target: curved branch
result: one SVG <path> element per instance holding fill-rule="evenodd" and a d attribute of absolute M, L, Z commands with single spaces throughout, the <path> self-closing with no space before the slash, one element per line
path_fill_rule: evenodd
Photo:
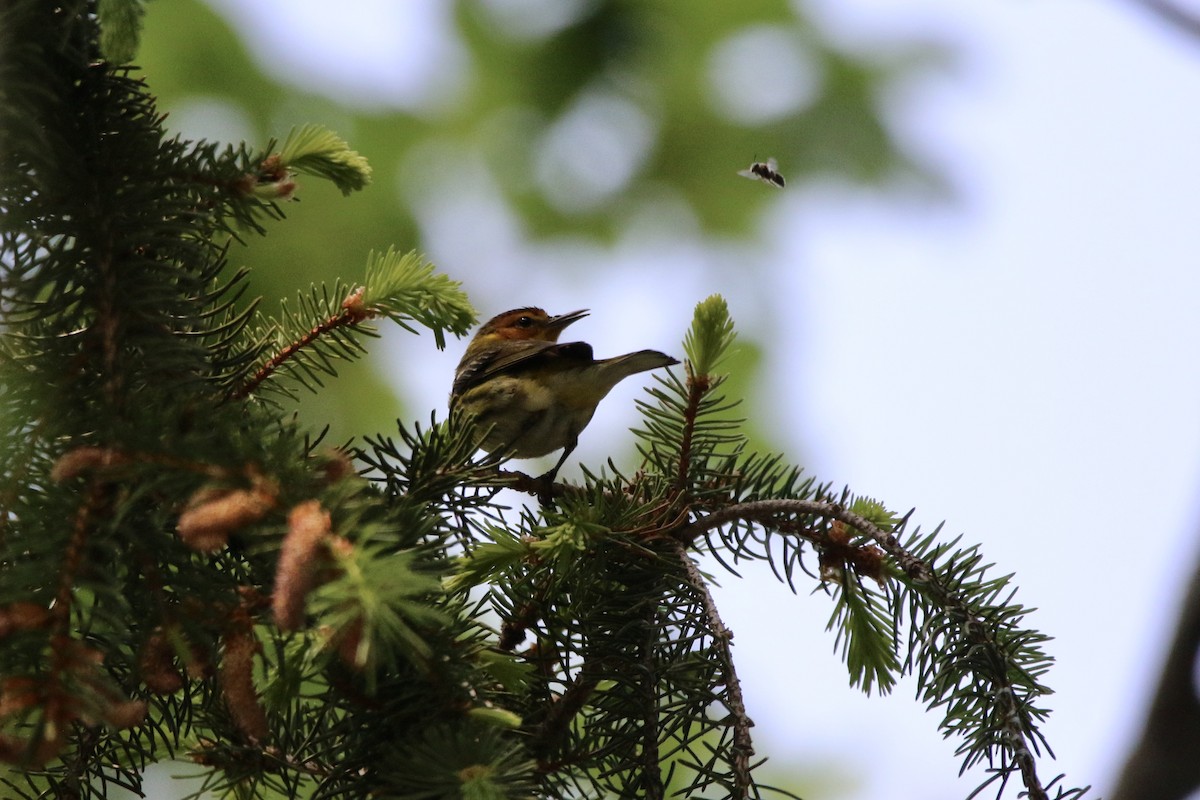
<path fill-rule="evenodd" d="M 997 667 L 979 676 L 992 683 L 996 714 L 1001 721 L 1001 739 L 1020 772 L 1029 797 L 1035 800 L 1047 800 L 1048 794 L 1037 774 L 1034 756 L 1037 746 L 1031 743 L 1026 718 L 1013 683 L 1006 674 L 1010 658 L 998 645 L 988 620 L 978 615 L 957 593 L 946 587 L 930 565 L 903 547 L 893 533 L 836 503 L 806 500 L 778 499 L 745 502 L 720 509 L 684 528 L 679 534 L 684 542 L 708 530 L 735 521 L 751 521 L 775 527 L 785 533 L 790 532 L 782 516 L 807 515 L 837 520 L 868 536 L 893 558 L 914 586 L 933 600 L 946 612 L 961 620 L 960 630 L 971 632 L 972 645 L 987 651 L 989 657 L 979 662 Z"/>
<path fill-rule="evenodd" d="M 659 610 L 657 604 L 647 603 L 642 612 L 643 626 L 640 659 L 644 677 L 641 683 L 639 700 L 642 711 L 640 760 L 642 764 L 639 796 L 652 800 L 662 800 L 666 794 L 661 772 L 661 759 L 659 743 L 659 717 L 660 711 L 658 699 L 659 684 L 662 679 L 656 657 L 659 629 L 655 622 Z"/>
<path fill-rule="evenodd" d="M 754 753 L 750 731 L 754 724 L 747 714 L 739 678 L 736 672 L 731 650 L 732 632 L 723 623 L 707 583 L 696 564 L 688 555 L 685 545 L 679 541 L 675 541 L 674 546 L 688 583 L 698 594 L 708 622 L 726 688 L 726 706 L 732 719 L 733 733 L 732 761 L 733 773 L 733 784 L 730 797 L 743 798 L 749 797 L 753 786 L 751 774 L 750 759 Z"/>

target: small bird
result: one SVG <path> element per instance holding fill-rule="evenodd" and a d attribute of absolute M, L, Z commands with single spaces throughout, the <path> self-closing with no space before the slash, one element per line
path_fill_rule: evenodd
<path fill-rule="evenodd" d="M 541 308 L 527 307 L 507 311 L 492 318 L 476 332 L 457 368 L 449 402 L 451 411 L 468 415 L 479 432 L 481 448 L 500 458 L 535 458 L 561 448 L 563 452 L 556 465 L 538 480 L 547 494 L 555 475 L 577 444 L 579 434 L 591 420 L 599 403 L 619 381 L 633 374 L 679 363 L 676 359 L 658 351 L 643 350 L 608 359 L 594 360 L 592 347 L 584 342 L 557 343 L 564 328 L 588 315 L 586 309 L 551 317 Z"/>
<path fill-rule="evenodd" d="M 748 169 L 739 171 L 738 175 L 754 180 L 758 180 L 778 188 L 784 188 L 786 182 L 784 178 L 778 171 L 778 164 L 774 158 L 768 158 L 767 162 L 754 162 Z"/>

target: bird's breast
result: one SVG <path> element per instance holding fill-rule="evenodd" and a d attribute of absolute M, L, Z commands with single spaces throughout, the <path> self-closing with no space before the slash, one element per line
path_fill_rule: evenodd
<path fill-rule="evenodd" d="M 485 432 L 480 445 L 490 452 L 504 451 L 514 458 L 530 458 L 542 456 L 566 446 L 590 420 L 596 403 L 588 404 L 585 393 L 564 391 L 565 383 L 556 378 L 535 380 L 527 376 L 497 376 L 466 392 L 458 402 L 459 407 L 474 418 L 476 427 Z"/>

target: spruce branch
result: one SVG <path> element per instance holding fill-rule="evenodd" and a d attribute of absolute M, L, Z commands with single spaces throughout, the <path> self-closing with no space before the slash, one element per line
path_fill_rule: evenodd
<path fill-rule="evenodd" d="M 308 124 L 292 129 L 278 154 L 278 163 L 282 168 L 329 179 L 346 195 L 364 188 L 371 181 L 371 169 L 365 158 L 349 148 L 348 144 L 334 133 L 318 125 Z"/>
<path fill-rule="evenodd" d="M 727 303 L 721 295 L 714 294 L 697 304 L 694 312 L 693 321 L 684 339 L 684 350 L 696 376 L 714 376 L 716 368 L 727 358 L 736 336 L 732 319 L 729 312 Z"/>
<path fill-rule="evenodd" d="M 69 538 L 58 575 L 55 598 L 43 624 L 8 626 L 28 630 L 47 629 L 50 658 L 47 672 L 43 675 L 11 676 L 0 685 L 0 721 L 7 727 L 34 712 L 41 712 L 27 739 L 0 733 L 0 759 L 26 766 L 39 767 L 57 756 L 66 745 L 71 723 L 85 716 L 93 723 L 113 711 L 115 703 L 124 703 L 97 673 L 99 653 L 72 636 L 70 626 L 74 606 L 73 599 L 88 538 L 107 497 L 105 488 L 93 480 L 75 511 Z M 8 616 L 14 616 L 15 609 L 9 605 Z"/>
<path fill-rule="evenodd" d="M 742 438 L 734 432 L 737 422 L 717 418 L 731 405 L 723 405 L 713 392 L 724 382 L 724 377 L 713 372 L 728 354 L 736 337 L 725 300 L 719 295 L 712 295 L 696 305 L 691 325 L 684 339 L 686 381 L 681 383 L 671 372 L 667 377 L 655 376 L 663 388 L 651 390 L 651 396 L 659 401 L 658 408 L 643 401 L 638 402 L 646 429 L 634 432 L 644 441 L 662 445 L 646 451 L 639 442 L 639 448 L 650 463 L 666 474 L 672 474 L 674 494 L 683 501 L 696 492 L 710 475 L 708 468 L 710 459 L 721 446 L 736 448 Z"/>
<path fill-rule="evenodd" d="M 679 534 L 686 542 L 711 529 L 734 522 L 748 520 L 780 530 L 796 531 L 795 517 L 837 520 L 870 538 L 893 559 L 906 583 L 937 606 L 943 617 L 954 621 L 955 631 L 943 631 L 943 635 L 960 636 L 974 655 L 960 660 L 940 660 L 921 672 L 923 697 L 933 706 L 947 704 L 947 715 L 942 724 L 948 731 L 957 730 L 968 738 L 958 753 L 965 756 L 964 769 L 984 757 L 993 764 L 993 751 L 1000 750 L 998 776 L 1001 793 L 1013 764 L 1019 771 L 1029 797 L 1044 800 L 1049 796 L 1037 774 L 1035 756 L 1045 744 L 1033 721 L 1044 714 L 1031 707 L 1033 698 L 1049 691 L 1035 682 L 1035 676 L 1015 660 L 1014 645 L 1030 647 L 1046 637 L 1016 629 L 1002 642 L 998 623 L 1014 624 L 1011 618 L 994 619 L 976 610 L 979 603 L 957 590 L 933 565 L 901 544 L 894 531 L 882 528 L 864 516 L 831 502 L 777 499 L 742 503 L 715 510 L 685 527 Z M 965 711 L 948 697 L 964 677 L 985 684 L 990 707 L 985 718 L 955 717 Z M 828 542 L 812 525 L 801 522 L 801 534 L 817 545 Z M 997 728 L 994 736 L 986 737 L 973 736 L 967 725 Z M 1040 652 L 1026 653 L 1036 660 Z M 1011 678 L 1020 675 L 1019 685 Z"/>
<path fill-rule="evenodd" d="M 299 357 L 302 352 L 322 338 L 344 328 L 350 328 L 359 324 L 372 316 L 362 303 L 363 290 L 360 288 L 345 296 L 340 311 L 329 315 L 314 325 L 305 333 L 279 350 L 257 369 L 247 382 L 230 393 L 229 400 L 241 400 L 254 393 L 262 383 L 288 362 Z"/>
<path fill-rule="evenodd" d="M 257 218 L 263 213 L 278 218 L 283 216 L 275 202 L 292 200 L 298 188 L 295 173 L 308 174 L 328 179 L 346 195 L 366 187 L 370 182 L 372 169 L 365 158 L 349 148 L 345 141 L 323 127 L 309 124 L 291 130 L 280 151 L 275 152 L 275 139 L 268 142 L 265 153 L 252 154 L 244 144 L 237 148 L 227 147 L 222 155 L 218 157 L 216 144 L 201 141 L 192 145 L 191 168 L 174 173 L 178 180 L 218 193 L 206 204 L 234 218 L 242 227 L 265 233 Z M 236 229 L 226 228 L 230 234 L 237 237 Z"/>
<path fill-rule="evenodd" d="M 678 464 L 673 486 L 677 493 L 683 493 L 688 485 L 692 475 L 691 465 L 692 449 L 696 420 L 700 410 L 700 403 L 709 386 L 704 373 L 699 377 L 693 373 L 693 362 L 689 359 L 685 366 L 688 374 L 687 383 L 687 395 L 685 403 L 682 429 L 683 435 L 680 441 Z"/>
<path fill-rule="evenodd" d="M 654 800 L 660 800 L 664 795 L 664 783 L 662 777 L 662 758 L 659 745 L 661 729 L 660 717 L 662 710 L 659 703 L 658 686 L 662 679 L 657 650 L 661 633 L 657 621 L 659 610 L 655 604 L 645 604 L 642 614 L 641 668 L 643 679 L 641 683 L 641 746 L 639 755 L 641 763 L 641 783 L 639 795 Z"/>
<path fill-rule="evenodd" d="M 560 750 L 562 742 L 576 717 L 584 708 L 601 682 L 604 671 L 594 663 L 588 663 L 583 665 L 561 693 L 547 704 L 543 711 L 540 723 L 532 732 L 530 743 L 530 751 L 541 760 L 539 767 L 543 772 L 552 772 L 562 769 L 563 763 L 546 760 L 549 755 Z"/>
<path fill-rule="evenodd" d="M 722 682 L 726 688 L 725 705 L 730 717 L 729 724 L 733 728 L 732 764 L 733 768 L 731 798 L 749 798 L 753 784 L 750 760 L 754 753 L 750 729 L 754 724 L 747 713 L 740 683 L 732 656 L 731 646 L 733 635 L 722 620 L 705 578 L 681 541 L 673 539 L 675 554 L 684 571 L 687 583 L 700 598 L 720 669 Z"/>
<path fill-rule="evenodd" d="M 95 3 L 15 0 L 0 7 L 3 151 L 0 155 L 0 313 L 6 334 L 0 345 L 0 455 L 8 465 L 0 489 L 0 760 L 30 768 L 0 777 L 12 795 L 99 797 L 114 783 L 134 788 L 145 765 L 195 741 L 194 759 L 211 770 L 205 784 L 247 796 L 370 796 L 388 785 L 388 743 L 414 741 L 436 725 L 458 741 L 481 739 L 480 728 L 510 723 L 480 755 L 507 753 L 502 768 L 456 783 L 483 792 L 525 769 L 509 696 L 495 659 L 483 665 L 480 624 L 439 589 L 449 547 L 471 535 L 455 524 L 491 500 L 495 489 L 464 487 L 463 446 L 454 433 L 431 432 L 396 479 L 368 487 L 345 458 L 329 458 L 274 406 L 222 402 L 285 371 L 323 370 L 328 359 L 357 354 L 367 318 L 381 317 L 433 327 L 439 344 L 445 331 L 464 333 L 473 315 L 456 286 L 419 259 L 389 253 L 371 263 L 372 286 L 302 299 L 299 312 L 254 334 L 246 326 L 254 311 L 235 308 L 244 271 L 228 274 L 224 232 L 280 213 L 274 201 L 290 196 L 292 171 L 324 174 L 345 190 L 366 182 L 366 165 L 340 142 L 321 136 L 295 140 L 276 156 L 167 138 L 145 84 L 98 57 L 100 28 L 136 6 L 111 3 L 99 20 Z"/>
<path fill-rule="evenodd" d="M 1044 797 L 1057 781 L 1041 784 L 1033 757 L 1050 752 L 1037 726 L 1048 713 L 1035 702 L 1050 691 L 1038 681 L 1051 662 L 1040 646 L 1048 638 L 1019 624 L 1027 611 L 1012 601 L 1011 576 L 990 577 L 976 547 L 957 549 L 957 540 L 941 544 L 935 534 L 899 540 L 908 518 L 899 519 L 878 502 L 843 491 L 840 499 L 776 457 L 749 453 L 746 437 L 724 414 L 732 405 L 715 390 L 723 376 L 705 374 L 697 365 L 715 363 L 716 344 L 733 335 L 721 313 L 702 314 L 699 308 L 688 341 L 687 383 L 665 378 L 651 393 L 655 403 L 641 403 L 645 426 L 638 432 L 647 466 L 669 474 L 675 507 L 688 516 L 651 534 L 690 547 L 699 544 L 734 575 L 739 561 L 767 560 L 777 576 L 794 587 L 797 566 L 833 593 L 836 601 L 830 623 L 854 685 L 887 692 L 902 673 L 915 672 L 922 700 L 943 712 L 942 731 L 960 736 L 964 770 L 986 759 L 992 772 L 981 788 L 997 784 L 1001 792 L 1010 776 L 1020 773 L 1031 796 Z M 802 559 L 806 545 L 818 552 L 819 574 L 810 573 Z M 898 651 L 907 614 L 908 656 L 902 661 Z M 1058 797 L 1076 796 L 1082 791 L 1057 789 Z M 675 456 L 686 451 L 686 467 Z M 706 300 L 709 313 L 721 307 Z"/>
<path fill-rule="evenodd" d="M 438 580 L 421 572 L 417 551 L 395 552 L 393 548 L 363 543 L 353 545 L 344 539 L 344 543 L 330 548 L 337 576 L 316 588 L 310 595 L 309 608 L 315 619 L 339 636 L 337 645 L 344 663 L 365 675 L 370 684 L 381 667 L 395 670 L 399 659 L 405 659 L 420 672 L 428 672 L 432 667 L 434 652 L 424 632 L 445 628 L 450 621 L 445 611 L 431 604 L 427 598 L 437 596 L 442 589 Z"/>
<path fill-rule="evenodd" d="M 312 292 L 311 297 L 299 297 L 300 312 L 292 313 L 284 306 L 283 320 L 265 320 L 259 341 L 273 339 L 287 342 L 254 371 L 248 380 L 227 395 L 230 400 L 245 399 L 282 368 L 290 364 L 302 384 L 306 377 L 320 384 L 316 373 L 337 374 L 332 362 L 336 357 L 349 358 L 360 354 L 363 348 L 354 337 L 355 332 L 372 333 L 363 324 L 381 316 L 415 333 L 409 320 L 431 328 L 439 347 L 444 347 L 445 332 L 464 334 L 474 319 L 474 313 L 457 283 L 434 271 L 434 267 L 415 252 L 401 254 L 390 247 L 383 255 L 371 253 L 368 258 L 366 285 L 347 291 L 339 281 L 332 291 L 343 298 L 336 306 L 327 293 Z"/>
<path fill-rule="evenodd" d="M 459 336 L 468 333 L 477 316 L 461 287 L 461 283 L 435 271 L 435 267 L 414 250 L 403 254 L 391 246 L 382 254 L 373 252 L 369 255 L 361 305 L 375 316 L 382 316 L 413 333 L 417 332 L 408 322 L 415 322 L 429 329 L 434 335 L 437 349 L 445 349 L 445 334 L 449 332 Z"/>

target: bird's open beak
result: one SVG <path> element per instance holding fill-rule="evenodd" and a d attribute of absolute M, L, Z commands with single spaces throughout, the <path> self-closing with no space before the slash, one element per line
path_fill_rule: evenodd
<path fill-rule="evenodd" d="M 548 321 L 547 326 L 550 330 L 560 332 L 568 326 L 584 317 L 588 316 L 589 311 L 586 309 L 571 312 L 553 317 Z"/>

